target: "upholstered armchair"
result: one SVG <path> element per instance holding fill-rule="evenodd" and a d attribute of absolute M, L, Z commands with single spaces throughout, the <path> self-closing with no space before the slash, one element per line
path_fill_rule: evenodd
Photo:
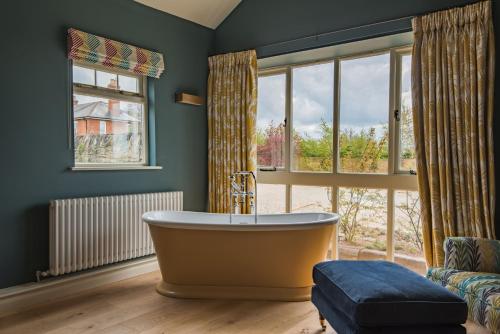
<path fill-rule="evenodd" d="M 462 237 L 453 237 L 445 240 L 444 244 L 445 258 L 445 266 L 440 268 L 429 268 L 427 278 L 445 287 L 461 297 L 468 303 L 468 318 L 487 328 L 496 334 L 500 334 L 500 241 L 476 238 Z"/>

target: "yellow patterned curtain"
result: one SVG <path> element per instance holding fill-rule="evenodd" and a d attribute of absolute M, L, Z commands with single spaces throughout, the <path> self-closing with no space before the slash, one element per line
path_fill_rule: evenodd
<path fill-rule="evenodd" d="M 462 7 L 434 13 L 413 19 L 414 40 L 412 72 L 413 112 L 417 159 L 417 167 L 423 224 L 425 257 L 429 266 L 443 265 L 443 240 L 449 236 L 471 236 L 495 239 L 494 224 L 495 192 L 494 183 L 493 140 L 492 128 L 494 88 L 494 63 L 495 55 L 493 26 L 490 0 Z"/>
<path fill-rule="evenodd" d="M 209 196 L 209 212 L 226 213 L 230 211 L 230 189 L 229 176 L 235 171 L 256 171 L 257 148 L 256 129 L 257 83 L 257 59 L 255 50 L 213 56 L 209 58 L 208 95 L 208 110 Z M 248 207 L 244 207 L 242 213 L 248 212 Z"/>

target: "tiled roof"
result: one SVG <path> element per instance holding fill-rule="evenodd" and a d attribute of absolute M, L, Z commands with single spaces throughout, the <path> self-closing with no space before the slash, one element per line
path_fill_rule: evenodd
<path fill-rule="evenodd" d="M 139 120 L 129 115 L 128 112 L 120 109 L 118 114 L 112 113 L 108 110 L 108 104 L 99 100 L 98 102 L 92 102 L 88 103 L 78 104 L 74 107 L 74 119 L 81 119 L 88 118 L 127 122 L 138 122 Z"/>

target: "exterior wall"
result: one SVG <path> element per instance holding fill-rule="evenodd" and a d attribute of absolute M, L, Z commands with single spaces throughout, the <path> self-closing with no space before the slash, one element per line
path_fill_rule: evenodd
<path fill-rule="evenodd" d="M 100 134 L 100 121 L 96 119 L 87 119 L 86 121 L 85 119 L 87 126 L 87 130 L 86 134 Z"/>
<path fill-rule="evenodd" d="M 125 134 L 129 132 L 129 123 L 127 122 L 114 122 L 108 121 L 107 124 L 107 133 L 120 134 Z"/>
<path fill-rule="evenodd" d="M 100 126 L 101 120 L 95 119 L 81 119 L 76 121 L 77 125 L 76 131 L 76 135 L 80 136 L 87 134 L 100 134 Z M 106 120 L 106 134 L 125 134 L 129 132 L 129 122 L 123 122 Z"/>
<path fill-rule="evenodd" d="M 81 120 L 81 119 L 76 121 L 77 124 L 76 129 L 76 134 L 77 136 L 86 134 L 87 132 L 87 124 L 86 120 Z"/>

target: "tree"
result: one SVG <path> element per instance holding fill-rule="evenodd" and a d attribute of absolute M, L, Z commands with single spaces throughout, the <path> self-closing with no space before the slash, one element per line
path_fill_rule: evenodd
<path fill-rule="evenodd" d="M 395 232 L 396 238 L 409 243 L 416 249 L 419 254 L 421 254 L 423 250 L 423 241 L 421 221 L 420 204 L 418 193 L 416 192 L 404 191 L 404 200 L 400 203 L 396 205 L 398 212 L 403 215 L 399 221 L 401 228 L 397 228 Z"/>
<path fill-rule="evenodd" d="M 332 171 L 333 143 L 333 128 L 331 124 L 322 119 L 320 123 L 320 128 L 321 134 L 318 139 L 312 138 L 306 134 L 302 136 L 297 132 L 294 131 L 293 135 L 294 145 L 294 157 L 295 169 L 313 171 Z"/>
<path fill-rule="evenodd" d="M 403 164 L 405 168 L 414 169 L 416 168 L 414 160 L 416 158 L 415 153 L 415 146 L 413 128 L 413 123 L 412 112 L 410 104 L 408 98 L 404 98 L 403 101 L 400 116 L 400 137 L 401 157 L 403 160 Z"/>
<path fill-rule="evenodd" d="M 283 166 L 285 135 L 285 125 L 281 123 L 276 126 L 272 121 L 263 132 L 260 128 L 257 132 L 257 149 L 258 165 L 263 166 Z"/>

